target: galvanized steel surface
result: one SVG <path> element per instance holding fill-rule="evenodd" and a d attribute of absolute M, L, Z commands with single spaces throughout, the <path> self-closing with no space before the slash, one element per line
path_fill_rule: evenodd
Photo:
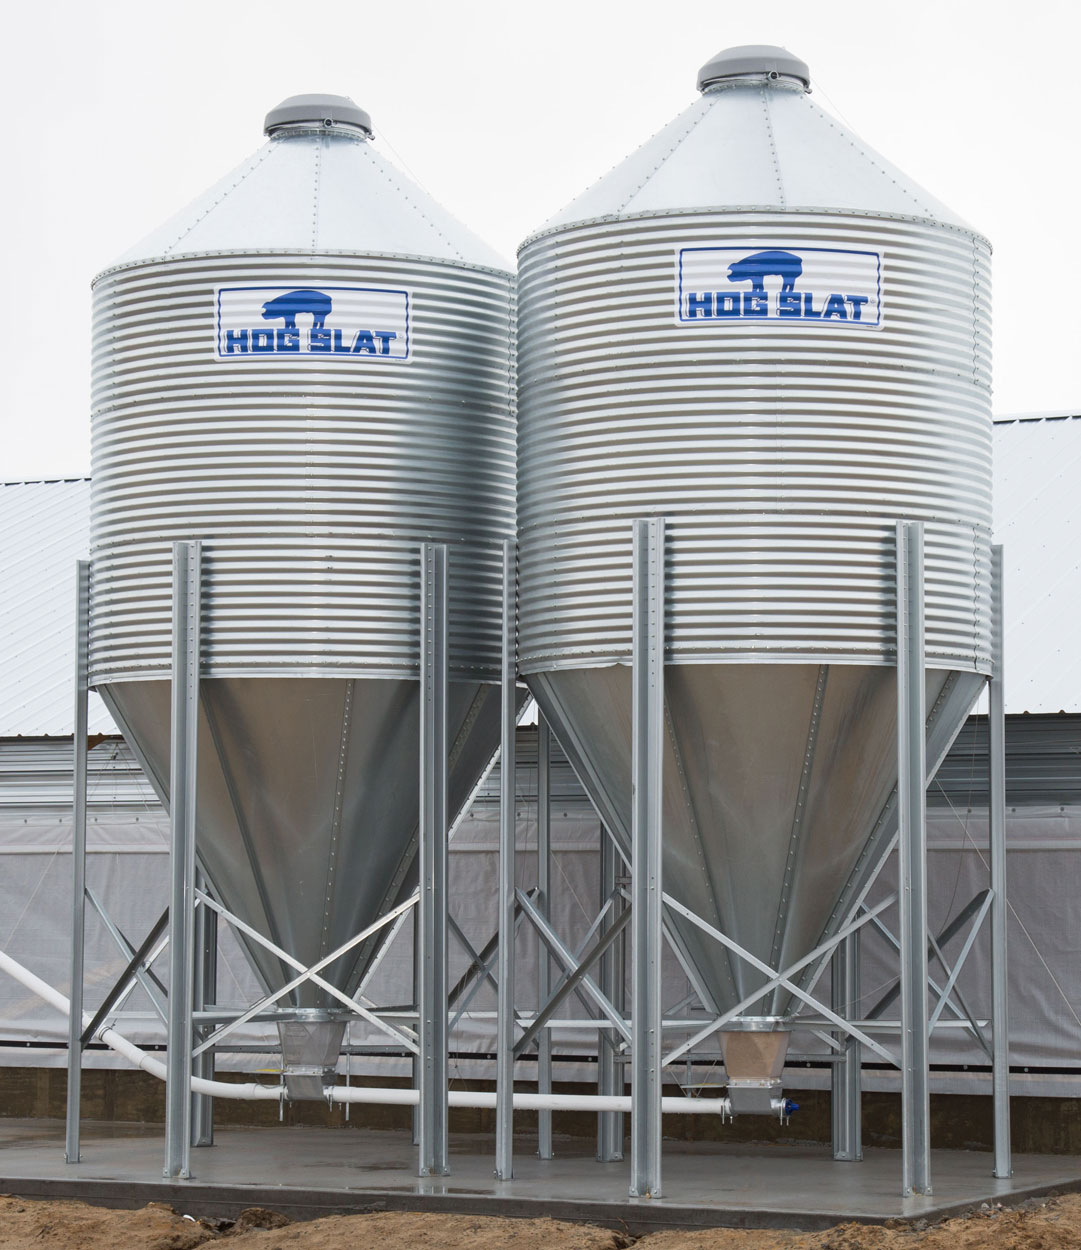
<path fill-rule="evenodd" d="M 935 222 L 948 227 L 969 229 L 962 219 L 819 106 L 805 93 L 802 83 L 782 79 L 771 84 L 741 85 L 733 81 L 709 89 L 637 150 L 542 225 L 540 233 L 591 220 L 627 217 L 645 212 L 758 208 L 784 212 L 816 209 Z"/>
<path fill-rule="evenodd" d="M 922 521 L 926 529 L 927 703 L 936 718 L 934 756 L 944 753 L 990 668 L 989 593 L 991 505 L 989 245 L 810 102 L 799 83 L 720 84 L 528 240 L 519 253 L 519 432 L 520 668 L 607 824 L 627 851 L 631 835 L 631 526 L 638 517 L 663 517 L 666 524 L 664 878 L 670 896 L 778 970 L 807 954 L 847 912 L 846 889 L 893 826 L 897 771 L 895 526 L 898 520 Z M 674 914 L 670 918 L 718 1007 L 781 1014 L 791 1001 L 783 988 L 754 1000 L 766 976 Z M 860 294 L 850 316 L 824 317 L 826 292 Z M 800 277 L 798 316 L 780 302 Z M 824 289 L 806 276 L 831 274 Z"/>
<path fill-rule="evenodd" d="M 509 276 L 465 266 L 388 257 L 249 255 L 190 258 L 112 271 L 95 288 L 92 680 L 96 683 L 162 675 L 169 664 L 169 543 L 187 537 L 203 537 L 207 570 L 204 675 L 313 672 L 400 675 L 417 672 L 420 542 L 450 543 L 452 667 L 460 674 L 491 680 L 499 670 L 499 545 L 514 525 L 514 429 L 511 411 L 511 289 Z M 356 285 L 407 287 L 412 294 L 412 359 L 403 363 L 318 358 L 217 360 L 214 289 L 217 284 L 310 287 Z"/>
<path fill-rule="evenodd" d="M 630 654 L 630 522 L 639 515 L 669 518 L 668 650 L 672 660 L 809 659 L 891 662 L 894 648 L 893 523 L 900 516 L 927 524 L 929 663 L 987 672 L 991 485 L 989 253 L 980 238 L 927 223 L 794 211 L 657 214 L 571 226 L 531 240 L 521 253 L 519 527 L 521 559 L 520 662 L 525 674 L 567 665 L 612 663 Z M 878 330 L 782 323 L 679 325 L 674 322 L 676 250 L 696 246 L 791 247 L 794 239 L 812 246 L 881 250 L 883 326 Z"/>
<path fill-rule="evenodd" d="M 314 254 L 330 252 L 377 252 L 438 259 L 508 271 L 508 261 L 464 226 L 378 152 L 378 145 L 344 129 L 296 131 L 288 128 L 276 134 L 212 188 L 117 259 L 117 265 L 211 253 L 285 250 Z"/>
<path fill-rule="evenodd" d="M 310 967 L 406 898 L 416 883 L 420 545 L 446 543 L 451 580 L 447 766 L 452 813 L 468 799 L 496 744 L 500 629 L 500 550 L 514 530 L 513 280 L 494 254 L 384 160 L 358 132 L 282 129 L 249 161 L 97 280 L 94 294 L 91 675 L 164 798 L 169 787 L 170 544 L 201 539 L 204 564 L 198 766 L 198 852 L 210 887 L 235 915 Z M 385 932 L 325 966 L 325 977 L 351 994 Z M 249 956 L 267 986 L 293 977 L 277 957 L 246 939 Z M 324 993 L 308 982 L 289 995 L 295 1006 L 323 1006 Z"/>

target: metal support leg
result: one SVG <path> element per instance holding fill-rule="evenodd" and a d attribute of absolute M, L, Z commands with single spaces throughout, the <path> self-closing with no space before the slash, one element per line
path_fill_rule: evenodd
<path fill-rule="evenodd" d="M 662 911 L 662 789 L 664 725 L 665 528 L 663 518 L 633 522 L 632 887 L 632 1133 L 631 1196 L 661 1197 L 662 1006 L 661 1001 Z"/>
<path fill-rule="evenodd" d="M 902 1054 L 902 1118 L 903 1194 L 931 1194 L 928 1062 L 928 1007 L 926 815 L 926 737 L 923 575 L 923 528 L 920 522 L 897 522 L 897 623 L 898 761 Z"/>
<path fill-rule="evenodd" d="M 217 1001 L 218 914 L 209 907 L 201 906 L 196 909 L 194 942 L 196 954 L 194 996 L 194 1009 L 202 1012 Z M 214 1145 L 214 1101 L 211 1095 L 192 1093 L 192 1147 L 205 1147 Z M 215 1074 L 214 1049 L 208 1049 L 194 1058 L 193 1063 L 194 1076 L 212 1081 Z M 197 871 L 197 888 L 205 892 L 207 885 Z"/>
<path fill-rule="evenodd" d="M 551 920 L 551 874 L 550 729 L 542 715 L 538 714 L 538 774 L 537 787 L 538 863 L 538 894 L 536 905 L 546 920 Z M 538 1092 L 544 1094 L 552 1092 L 552 1033 L 546 1027 L 538 1037 Z M 538 1156 L 543 1159 L 553 1158 L 552 1113 L 548 1108 L 538 1111 Z M 550 955 L 543 943 L 538 955 L 538 1001 L 542 1006 L 550 996 L 552 967 Z"/>
<path fill-rule="evenodd" d="M 80 1126 L 82 1047 L 81 1041 L 83 1005 L 86 881 L 86 828 L 88 732 L 88 674 L 90 562 L 77 561 L 75 699 L 73 741 L 73 901 L 67 1089 L 65 1159 L 70 1164 L 80 1160 Z"/>
<path fill-rule="evenodd" d="M 414 999 L 413 1006 L 417 1013 L 418 1023 L 420 1019 L 419 1002 L 419 989 L 421 982 L 421 956 L 418 914 L 415 910 L 412 920 L 413 928 L 413 949 Z M 412 1055 L 411 1068 L 412 1088 L 418 1091 L 418 1101 L 412 1108 L 412 1144 L 418 1148 L 420 1144 L 420 1105 L 419 1101 L 420 1079 L 420 1053 Z"/>
<path fill-rule="evenodd" d="M 992 1053 L 994 1140 L 994 1177 L 1006 1178 L 1012 1175 L 1010 1115 L 1007 962 L 1006 795 L 1003 615 L 1003 555 L 1001 545 L 993 548 L 992 579 L 992 647 L 993 673 L 989 685 L 989 727 L 990 795 L 989 809 L 990 875 L 993 897 L 990 916 L 992 955 Z"/>
<path fill-rule="evenodd" d="M 858 1039 L 845 1034 L 841 1039 L 844 1046 L 843 1062 L 832 1064 L 832 1095 L 831 1102 L 833 1157 L 839 1161 L 858 1161 L 862 1159 L 861 1116 L 861 1066 L 862 1048 Z M 849 1021 L 858 1018 L 860 942 L 858 930 L 841 941 L 834 954 L 832 964 L 832 1009 Z"/>
<path fill-rule="evenodd" d="M 503 548 L 503 609 L 500 786 L 500 815 L 498 917 L 499 938 L 496 1083 L 496 1152 L 495 1175 L 499 1180 L 510 1180 L 513 1174 L 513 1107 L 515 996 L 514 965 L 515 913 L 515 743 L 516 721 L 515 694 L 516 668 L 516 544 L 508 539 Z"/>
<path fill-rule="evenodd" d="M 163 1175 L 167 1178 L 190 1178 L 192 1045 L 193 1028 L 195 863 L 201 583 L 201 543 L 192 541 L 173 544 L 173 597 L 170 804 L 171 840 L 170 865 L 168 1038 L 166 1100 L 166 1142 Z"/>
<path fill-rule="evenodd" d="M 619 1059 L 619 1038 L 610 1028 L 598 1029 L 598 1094 L 602 1096 L 624 1095 L 623 1069 Z M 601 956 L 598 972 L 600 990 L 620 1012 L 624 1009 L 625 966 L 623 938 Z M 597 1158 L 603 1163 L 623 1160 L 624 1117 L 623 1112 L 598 1112 Z M 602 907 L 612 898 L 616 887 L 616 879 L 622 863 L 608 830 L 602 826 L 600 845 L 600 902 Z M 612 909 L 601 925 L 600 936 L 604 936 L 623 914 L 626 905 L 621 895 L 613 899 Z"/>
<path fill-rule="evenodd" d="M 447 553 L 445 545 L 422 545 L 420 756 L 420 898 L 417 917 L 419 1038 L 419 1120 L 418 1173 L 423 1176 L 448 1174 L 448 1102 L 447 1057 L 448 1046 L 447 969 Z"/>

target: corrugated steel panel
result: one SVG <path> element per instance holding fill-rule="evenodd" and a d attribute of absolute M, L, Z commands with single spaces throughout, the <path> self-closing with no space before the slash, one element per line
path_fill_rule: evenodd
<path fill-rule="evenodd" d="M 595 816 L 595 810 L 558 743 L 552 736 L 550 755 L 550 796 L 552 816 Z M 538 787 L 538 735 L 535 726 L 519 726 L 516 738 L 516 791 L 519 819 L 531 820 L 535 818 Z M 500 800 L 500 765 L 497 761 L 478 790 L 471 811 L 474 817 L 493 816 L 498 812 Z"/>
<path fill-rule="evenodd" d="M 927 649 L 935 667 L 988 671 L 991 484 L 989 249 L 982 239 L 934 224 L 792 210 L 785 213 L 673 213 L 571 226 L 530 241 L 521 251 L 519 428 L 520 660 L 524 674 L 571 666 L 611 663 L 630 656 L 630 521 L 653 514 L 668 518 L 668 657 L 678 661 L 807 660 L 891 663 L 895 644 L 893 548 L 896 518 L 926 521 Z M 883 328 L 861 332 L 832 323 L 673 325 L 674 257 L 697 243 L 776 249 L 795 237 L 822 249 L 872 249 L 882 257 Z"/>
<path fill-rule="evenodd" d="M 1081 649 L 1076 645 L 1073 624 L 1081 618 L 1081 552 L 1077 495 L 1081 472 L 1081 415 L 1063 414 L 999 419 L 994 427 L 995 539 L 1005 544 L 1008 679 L 1006 697 L 1009 713 L 1081 712 Z M 0 737 L 63 735 L 72 732 L 74 562 L 89 550 L 89 481 L 81 480 L 0 484 Z M 116 729 L 98 698 L 91 696 L 91 733 L 113 733 Z"/>
<path fill-rule="evenodd" d="M 1081 608 L 1081 414 L 1049 417 L 1002 418 L 994 429 L 994 460 L 995 540 L 1003 544 L 1005 573 L 1006 704 L 1008 713 L 1081 712 L 1081 653 L 1078 630 Z"/>
<path fill-rule="evenodd" d="M 72 735 L 74 720 L 74 632 L 76 560 L 89 556 L 89 479 L 0 484 L 0 738 Z M 90 733 L 117 733 L 116 727 L 98 697 L 92 694 L 89 706 Z"/>
<path fill-rule="evenodd" d="M 1081 715 L 1012 715 L 1007 719 L 1006 736 L 1007 803 L 1011 806 L 1040 805 L 1081 806 Z M 988 800 L 988 752 L 987 719 L 983 715 L 970 717 L 962 729 L 928 792 L 929 804 L 962 810 L 986 807 Z"/>
<path fill-rule="evenodd" d="M 69 740 L 33 740 L 0 742 L 0 812 L 7 814 L 57 812 L 71 813 L 73 798 L 72 752 Z M 95 812 L 135 811 L 162 816 L 163 809 L 127 743 L 118 738 L 99 743 L 88 754 L 88 811 Z"/>
<path fill-rule="evenodd" d="M 515 427 L 512 412 L 513 289 L 511 276 L 475 267 L 401 257 L 248 254 L 185 259 L 113 270 L 95 285 L 91 675 L 97 683 L 163 675 L 170 665 L 171 541 L 205 539 L 204 676 L 305 673 L 413 676 L 419 652 L 419 545 L 424 541 L 449 543 L 451 663 L 458 675 L 492 681 L 498 673 L 502 540 L 514 536 Z M 215 359 L 215 289 L 217 285 L 332 289 L 344 285 L 406 288 L 410 293 L 412 325 L 409 364 L 356 363 L 306 354 L 293 359 Z"/>

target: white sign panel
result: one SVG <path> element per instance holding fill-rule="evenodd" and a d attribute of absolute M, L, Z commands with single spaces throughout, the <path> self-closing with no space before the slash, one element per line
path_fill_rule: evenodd
<path fill-rule="evenodd" d="M 795 244 L 781 248 L 695 246 L 678 249 L 676 319 L 679 324 L 715 325 L 754 322 L 785 322 L 789 324 L 822 324 L 858 329 L 875 329 L 882 325 L 881 281 L 882 253 L 874 251 L 832 249 Z"/>
<path fill-rule="evenodd" d="M 352 361 L 401 362 L 410 359 L 410 294 L 405 290 L 369 287 L 221 287 L 215 290 L 217 323 L 216 354 L 219 360 L 237 360 L 308 356 Z"/>

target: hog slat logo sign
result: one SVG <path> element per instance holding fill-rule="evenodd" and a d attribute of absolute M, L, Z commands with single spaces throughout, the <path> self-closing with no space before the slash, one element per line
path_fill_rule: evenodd
<path fill-rule="evenodd" d="M 763 322 L 838 326 L 857 330 L 881 327 L 881 252 L 821 248 L 795 244 L 787 247 L 733 247 L 695 246 L 680 249 L 677 254 L 677 323 L 708 325 Z"/>
<path fill-rule="evenodd" d="M 360 362 L 400 363 L 410 358 L 410 295 L 404 290 L 369 287 L 220 287 L 216 288 L 217 329 L 216 356 L 220 360 L 312 357 Z"/>

